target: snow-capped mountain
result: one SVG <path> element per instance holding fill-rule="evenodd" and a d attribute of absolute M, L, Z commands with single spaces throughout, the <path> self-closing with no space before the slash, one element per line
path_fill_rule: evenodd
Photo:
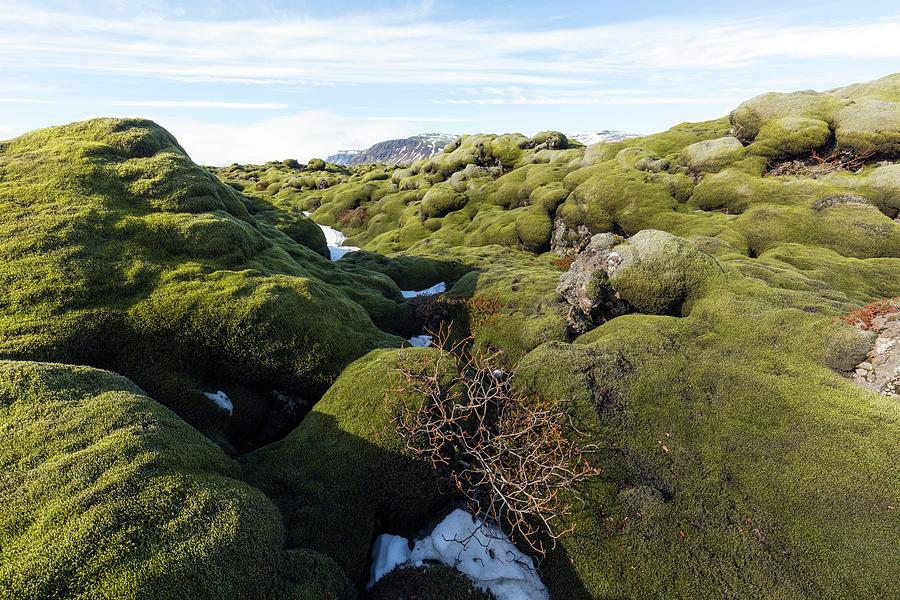
<path fill-rule="evenodd" d="M 364 152 L 361 150 L 341 150 L 336 153 L 327 157 L 326 162 L 342 165 L 349 165 L 353 159 Z"/>
<path fill-rule="evenodd" d="M 426 133 L 407 138 L 390 140 L 377 143 L 364 150 L 344 150 L 326 158 L 327 162 L 349 166 L 373 162 L 389 164 L 404 164 L 413 162 L 417 160 L 430 157 L 442 151 L 445 146 L 456 140 L 458 136 L 438 133 Z"/>
<path fill-rule="evenodd" d="M 585 145 L 590 145 L 602 142 L 615 142 L 631 138 L 640 137 L 636 134 L 613 130 L 602 130 L 595 132 L 582 132 L 569 135 L 569 139 L 577 141 Z"/>

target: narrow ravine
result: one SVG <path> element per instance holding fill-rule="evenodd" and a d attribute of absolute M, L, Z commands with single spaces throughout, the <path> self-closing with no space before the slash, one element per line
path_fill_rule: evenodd
<path fill-rule="evenodd" d="M 310 212 L 304 210 L 303 214 L 312 220 L 324 233 L 331 261 L 338 261 L 348 253 L 360 250 L 357 246 L 344 246 L 347 237 L 344 233 L 332 227 L 316 223 L 311 217 Z M 401 290 L 402 297 L 406 299 L 443 293 L 447 290 L 446 282 L 442 281 L 428 288 L 420 290 Z M 431 345 L 433 336 L 423 333 L 405 340 L 413 347 L 427 347 Z"/>
<path fill-rule="evenodd" d="M 411 544 L 407 538 L 389 534 L 380 534 L 373 543 L 371 575 L 368 588 L 393 569 L 404 566 L 422 567 L 427 564 L 442 563 L 454 568 L 469 577 L 478 588 L 491 592 L 499 600 L 541 600 L 550 598 L 531 558 L 521 553 L 502 531 L 478 520 L 468 512 L 457 509 L 437 525 L 432 532 Z M 325 235 L 331 261 L 338 261 L 350 252 L 359 251 L 359 247 L 343 245 L 347 238 L 344 233 L 332 227 L 316 223 Z M 443 281 L 421 290 L 401 290 L 402 298 L 407 299 L 445 293 L 448 287 Z M 432 344 L 433 336 L 423 333 L 405 340 L 413 347 L 427 347 Z"/>

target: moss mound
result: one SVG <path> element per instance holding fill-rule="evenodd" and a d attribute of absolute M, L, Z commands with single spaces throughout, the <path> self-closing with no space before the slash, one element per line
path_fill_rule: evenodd
<path fill-rule="evenodd" d="M 475 588 L 467 577 L 455 569 L 442 565 L 397 568 L 386 575 L 373 587 L 366 597 L 369 600 L 392 600 L 405 599 L 428 600 L 493 600 L 494 596 L 488 592 L 484 592 Z"/>
<path fill-rule="evenodd" d="M 0 224 L 0 357 L 62 361 L 98 366 L 124 373 L 192 423 L 211 433 L 253 429 L 279 408 L 272 399 L 274 389 L 314 400 L 345 365 L 374 347 L 399 344 L 399 339 L 383 333 L 373 321 L 388 331 L 403 314 L 394 284 L 380 276 L 346 272 L 321 256 L 321 232 L 299 210 L 289 211 L 245 197 L 192 162 L 169 133 L 147 120 L 99 119 L 33 132 L 5 143 L 0 151 L 0 209 L 6 216 Z M 220 390 L 242 396 L 229 425 L 202 392 Z"/>
<path fill-rule="evenodd" d="M 701 291 L 687 317 L 628 315 L 613 319 L 569 345 L 553 343 L 538 348 L 520 361 L 517 383 L 523 390 L 546 399 L 573 399 L 572 418 L 605 445 L 596 460 L 605 477 L 586 489 L 590 501 L 575 519 L 578 529 L 542 567 L 554 598 L 658 597 L 719 598 L 724 590 L 735 597 L 834 598 L 896 595 L 900 591 L 895 575 L 900 563 L 888 547 L 900 534 L 893 504 L 898 492 L 896 435 L 900 426 L 900 408 L 892 400 L 858 387 L 831 369 L 849 369 L 871 342 L 840 322 L 826 286 L 814 285 L 789 291 L 728 269 Z M 792 269 L 787 262 L 775 261 L 772 274 Z M 876 294 L 896 292 L 896 278 Z M 804 270 L 798 255 L 789 261 Z"/>
<path fill-rule="evenodd" d="M 826 145 L 832 133 L 827 122 L 823 120 L 799 116 L 789 116 L 768 120 L 760 127 L 759 132 L 750 147 L 753 153 L 772 158 L 783 158 L 807 154 Z"/>
<path fill-rule="evenodd" d="M 357 600 L 357 589 L 336 562 L 325 555 L 314 551 L 303 549 L 287 550 L 281 569 L 282 575 L 280 582 L 270 595 L 271 600 L 294 600 L 299 599 L 332 600 Z"/>
<path fill-rule="evenodd" d="M 707 282 L 722 270 L 714 258 L 700 251 L 691 243 L 661 231 L 644 230 L 613 249 L 622 257 L 609 277 L 612 287 L 621 297 L 638 311 L 653 314 L 681 314 L 688 312 L 691 301 L 699 296 Z"/>
<path fill-rule="evenodd" d="M 264 598 L 278 582 L 283 536 L 278 511 L 260 491 L 237 480 L 239 467 L 217 447 L 168 410 L 147 397 L 125 377 L 89 368 L 27 362 L 0 361 L 0 494 L 5 508 L 0 513 L 0 597 L 7 598 Z"/>
<path fill-rule="evenodd" d="M 861 153 L 874 152 L 885 154 L 900 154 L 900 103 L 875 100 L 869 100 L 855 103 L 840 110 L 835 116 L 835 136 L 839 145 Z"/>
<path fill-rule="evenodd" d="M 721 138 L 696 142 L 684 148 L 681 157 L 690 170 L 697 172 L 716 172 L 739 159 L 744 155 L 745 151 L 743 146 L 737 138 L 728 136 Z"/>
<path fill-rule="evenodd" d="M 434 474 L 424 462 L 409 456 L 394 423 L 394 408 L 422 400 L 396 391 L 400 385 L 395 372 L 398 360 L 427 360 L 436 353 L 426 348 L 400 354 L 394 350 L 375 351 L 350 365 L 300 425 L 286 438 L 243 457 L 244 470 L 250 481 L 268 494 L 285 515 L 288 545 L 311 548 L 328 555 L 360 584 L 365 580 L 369 555 L 378 527 L 412 536 L 441 502 Z"/>

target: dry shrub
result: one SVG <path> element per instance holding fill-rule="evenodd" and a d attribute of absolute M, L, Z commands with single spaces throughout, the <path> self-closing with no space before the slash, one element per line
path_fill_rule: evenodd
<path fill-rule="evenodd" d="M 574 261 L 577 255 L 574 254 L 567 255 L 552 259 L 551 262 L 553 265 L 561 271 L 568 271 L 571 265 Z"/>
<path fill-rule="evenodd" d="M 580 483 L 600 473 L 586 459 L 587 447 L 581 447 L 574 440 L 580 436 L 568 416 L 565 404 L 549 405 L 515 394 L 510 386 L 514 373 L 498 370 L 495 354 L 489 354 L 473 346 L 470 338 L 452 344 L 447 330 L 436 336 L 440 354 L 437 360 L 415 361 L 406 353 L 398 362 L 402 392 L 421 396 L 424 400 L 418 407 L 402 409 L 397 416 L 398 429 L 412 452 L 429 460 L 435 468 L 441 481 L 478 517 L 503 529 L 542 555 L 556 544 L 557 539 L 575 527 L 563 523 L 572 503 L 581 500 L 577 489 Z"/>
<path fill-rule="evenodd" d="M 766 176 L 797 176 L 815 178 L 831 173 L 844 171 L 857 172 L 874 156 L 874 151 L 858 154 L 850 150 L 843 150 L 835 148 L 821 157 L 814 149 L 808 158 L 790 160 L 774 163 L 770 163 L 767 167 Z"/>

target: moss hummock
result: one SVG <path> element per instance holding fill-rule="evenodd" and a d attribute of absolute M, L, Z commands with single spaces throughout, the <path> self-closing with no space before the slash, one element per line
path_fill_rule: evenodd
<path fill-rule="evenodd" d="M 0 494 L 4 507 L 0 514 L 0 597 L 44 600 L 70 598 L 265 598 L 278 582 L 284 535 L 278 511 L 260 491 L 239 481 L 240 469 L 223 451 L 122 376 L 90 368 L 28 362 L 0 361 Z M 318 576 L 307 570 L 305 578 Z"/>
<path fill-rule="evenodd" d="M 0 212 L 0 326 L 0 357 L 73 362 L 108 368 L 127 375 L 169 407 L 211 435 L 233 437 L 236 431 L 257 428 L 273 410 L 272 392 L 278 390 L 315 400 L 348 362 L 377 346 L 399 345 L 400 339 L 384 333 L 373 321 L 388 331 L 404 314 L 395 285 L 381 276 L 348 273 L 321 256 L 321 232 L 299 210 L 285 211 L 258 199 L 250 200 L 191 162 L 172 136 L 152 122 L 134 119 L 98 119 L 32 132 L 5 143 L 0 150 Z M 229 422 L 201 392 L 221 390 L 227 393 L 249 391 Z"/>

